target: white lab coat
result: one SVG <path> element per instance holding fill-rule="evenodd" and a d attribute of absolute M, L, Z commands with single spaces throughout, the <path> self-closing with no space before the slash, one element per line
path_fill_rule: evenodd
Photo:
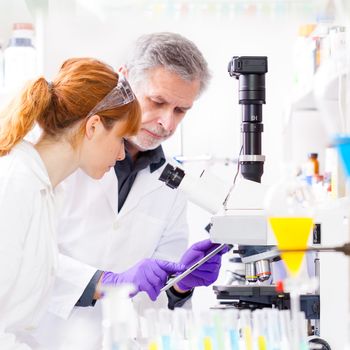
<path fill-rule="evenodd" d="M 50 305 L 50 312 L 46 314 L 38 333 L 38 339 L 49 349 L 72 349 L 76 350 L 101 349 L 101 303 L 97 302 L 94 307 L 73 307 L 97 269 L 105 271 L 122 272 L 129 268 L 142 259 L 150 257 L 178 261 L 188 244 L 188 231 L 186 215 L 186 199 L 180 192 L 170 189 L 158 179 L 163 168 L 151 173 L 148 168 L 139 172 L 121 211 L 118 214 L 118 187 L 117 178 L 113 169 L 100 180 L 93 180 L 79 170 L 65 181 L 64 186 L 67 197 L 64 206 L 64 212 L 59 224 L 60 268 L 55 286 L 54 296 Z M 133 299 L 139 309 L 147 307 L 146 303 L 151 301 L 145 293 L 140 293 Z M 167 297 L 163 292 L 158 301 L 164 308 L 167 304 Z"/>
<path fill-rule="evenodd" d="M 46 169 L 39 155 L 30 143 L 23 141 L 12 149 L 9 155 L 0 158 L 0 282 L 0 350 L 14 350 L 35 348 L 31 334 L 47 306 L 49 293 L 53 283 L 55 271 L 57 267 L 57 244 L 55 239 L 56 213 L 54 194 Z"/>

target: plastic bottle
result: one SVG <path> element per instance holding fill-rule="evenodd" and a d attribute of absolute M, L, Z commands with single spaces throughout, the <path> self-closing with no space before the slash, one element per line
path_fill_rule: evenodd
<path fill-rule="evenodd" d="M 312 185 L 313 181 L 313 179 L 316 179 L 319 175 L 319 167 L 318 154 L 316 153 L 309 153 L 308 156 L 308 160 L 306 166 L 305 172 L 306 178 L 306 182 L 310 185 Z"/>
<path fill-rule="evenodd" d="M 318 154 L 316 153 L 311 153 L 307 156 L 309 157 L 309 161 L 312 165 L 313 171 L 313 175 L 319 175 L 319 167 Z"/>
<path fill-rule="evenodd" d="M 13 26 L 12 36 L 7 47 L 4 52 L 4 87 L 10 89 L 19 87 L 24 84 L 28 80 L 34 78 L 37 74 L 37 56 L 36 51 L 33 45 L 33 37 L 34 33 L 32 24 L 28 23 L 15 23 Z"/>

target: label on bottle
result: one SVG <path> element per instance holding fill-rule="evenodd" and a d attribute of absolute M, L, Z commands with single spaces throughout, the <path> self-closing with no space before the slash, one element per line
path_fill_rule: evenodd
<path fill-rule="evenodd" d="M 37 68 L 36 51 L 33 47 L 15 46 L 11 46 L 5 49 L 4 56 L 4 84 L 6 88 L 14 88 L 22 86 L 25 82 L 36 77 L 37 75 Z"/>

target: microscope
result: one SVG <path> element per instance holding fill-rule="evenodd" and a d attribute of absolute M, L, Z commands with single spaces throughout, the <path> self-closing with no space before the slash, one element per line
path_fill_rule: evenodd
<path fill-rule="evenodd" d="M 245 266 L 245 277 L 248 282 L 267 281 L 271 275 L 270 261 L 280 255 L 274 248 L 275 241 L 273 235 L 269 230 L 263 207 L 264 198 L 267 190 L 261 183 L 265 158 L 262 154 L 261 135 L 263 131 L 262 116 L 262 106 L 265 102 L 265 75 L 268 69 L 267 64 L 267 57 L 251 56 L 235 56 L 229 63 L 228 68 L 229 74 L 239 80 L 239 103 L 242 107 L 242 121 L 241 125 L 242 145 L 238 163 L 242 179 L 229 186 L 225 185 L 214 179 L 213 175 L 204 172 L 199 179 L 193 179 L 180 168 L 167 164 L 160 178 L 171 188 L 178 188 L 187 194 L 189 200 L 199 205 L 213 214 L 210 225 L 210 237 L 213 242 L 239 245 L 240 256 Z"/>
<path fill-rule="evenodd" d="M 273 262 L 280 260 L 280 255 L 276 247 L 276 241 L 273 233 L 269 226 L 264 208 L 264 202 L 268 189 L 261 183 L 264 167 L 265 157 L 262 153 L 262 145 L 261 138 L 263 130 L 262 117 L 262 106 L 266 103 L 265 92 L 265 75 L 268 71 L 267 56 L 234 56 L 229 63 L 228 68 L 229 75 L 236 78 L 239 82 L 239 103 L 242 107 L 242 120 L 241 125 L 242 145 L 239 157 L 237 171 L 242 175 L 232 184 L 225 184 L 208 172 L 204 171 L 199 179 L 194 179 L 181 168 L 167 164 L 159 179 L 171 188 L 181 190 L 187 195 L 188 199 L 213 214 L 211 222 L 207 227 L 212 242 L 233 245 L 245 267 L 245 285 L 225 285 L 213 287 L 218 299 L 222 304 L 251 309 L 266 307 L 289 308 L 289 296 L 285 293 L 276 290 L 275 285 L 271 285 L 271 266 Z M 306 313 L 306 319 L 319 319 L 319 296 L 311 295 L 301 297 L 302 310 Z"/>
<path fill-rule="evenodd" d="M 234 56 L 228 66 L 229 75 L 236 78 L 239 82 L 239 103 L 242 107 L 242 121 L 241 126 L 242 146 L 239 158 L 239 167 L 241 175 L 246 181 L 242 180 L 234 184 L 232 190 L 224 204 L 225 209 L 223 213 L 212 218 L 211 237 L 212 242 L 239 244 L 240 257 L 245 266 L 245 277 L 247 282 L 263 282 L 269 279 L 271 275 L 271 261 L 279 256 L 278 252 L 274 249 L 275 239 L 269 229 L 263 207 L 263 203 L 266 191 L 265 187 L 261 185 L 265 157 L 262 153 L 261 135 L 263 131 L 262 116 L 262 105 L 266 103 L 265 92 L 265 75 L 268 70 L 267 57 L 247 56 Z"/>

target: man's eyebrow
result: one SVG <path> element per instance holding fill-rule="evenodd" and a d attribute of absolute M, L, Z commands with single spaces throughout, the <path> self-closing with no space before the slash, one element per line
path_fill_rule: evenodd
<path fill-rule="evenodd" d="M 167 102 L 165 98 L 160 95 L 151 95 L 148 97 L 161 100 Z"/>
<path fill-rule="evenodd" d="M 164 103 L 168 103 L 170 102 L 163 97 L 164 96 L 158 95 L 150 95 L 149 97 L 152 99 L 156 99 Z M 192 105 L 188 106 L 178 106 L 176 107 L 187 111 L 188 110 L 192 108 Z"/>

